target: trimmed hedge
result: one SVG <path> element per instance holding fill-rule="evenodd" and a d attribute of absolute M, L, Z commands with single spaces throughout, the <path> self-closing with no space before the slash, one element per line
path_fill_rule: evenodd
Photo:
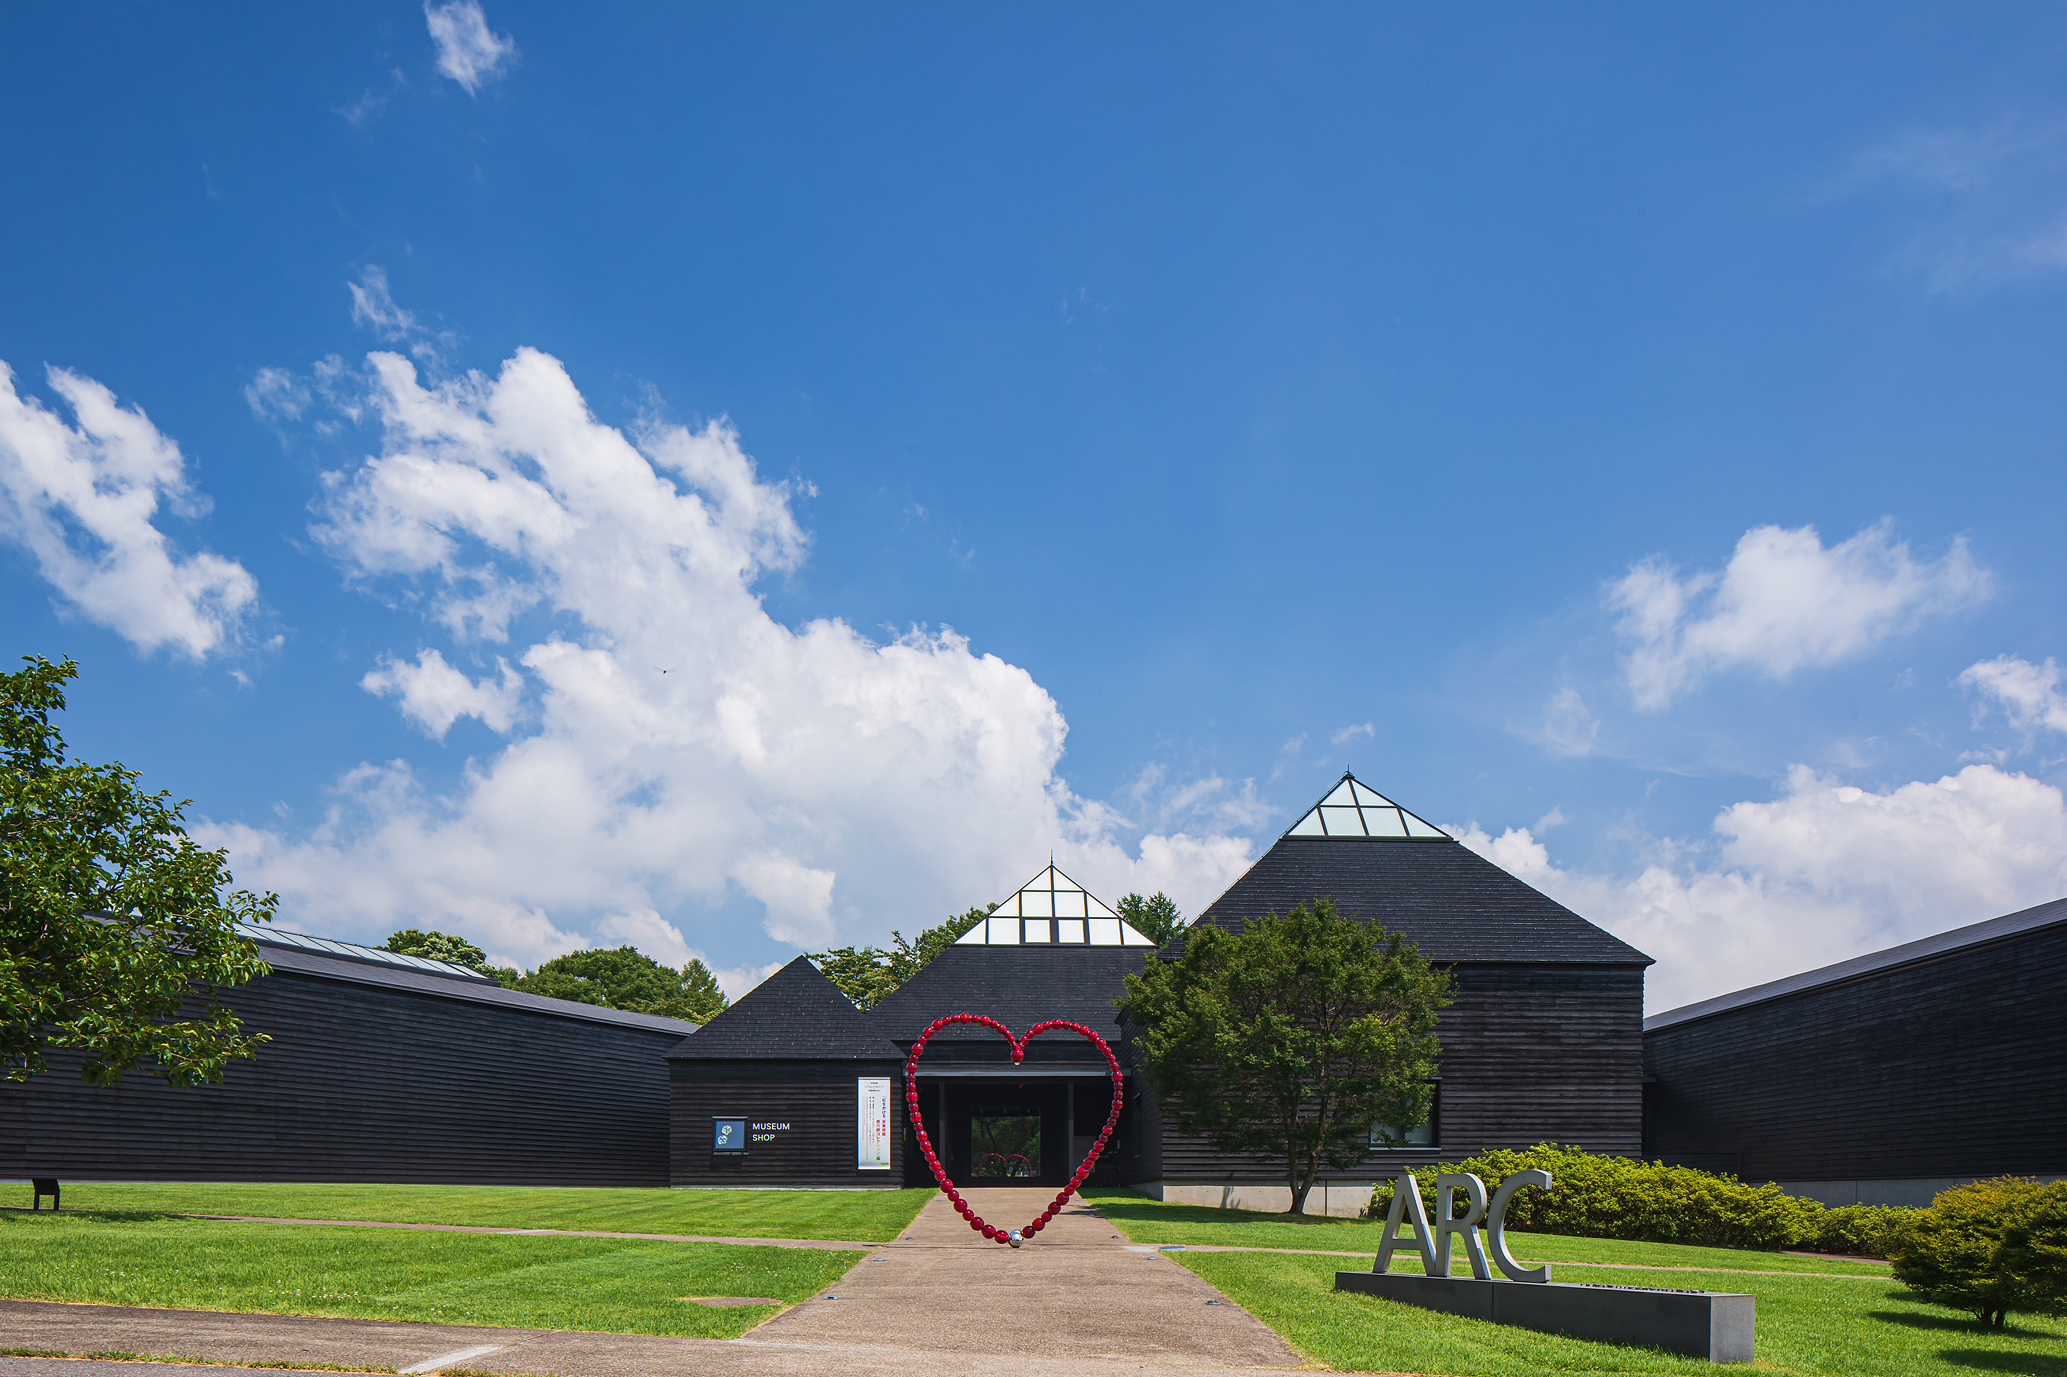
<path fill-rule="evenodd" d="M 1500 1150 L 1455 1162 L 1413 1168 L 1431 1218 L 1435 1218 L 1434 1187 L 1439 1171 L 1469 1172 L 1482 1178 L 1490 1195 L 1508 1175 L 1534 1167 L 1551 1173 L 1551 1189 L 1524 1189 L 1511 1200 L 1506 1217 L 1508 1226 L 1519 1231 L 1732 1248 L 1775 1250 L 1784 1248 L 1879 1257 L 1888 1256 L 1921 1211 L 1892 1207 L 1849 1206 L 1833 1210 L 1815 1201 L 1786 1195 L 1775 1184 L 1751 1185 L 1730 1176 L 1606 1155 L 1545 1143 L 1526 1150 Z M 1382 1219 L 1390 1208 L 1393 1182 L 1379 1182 L 1367 1213 Z"/>

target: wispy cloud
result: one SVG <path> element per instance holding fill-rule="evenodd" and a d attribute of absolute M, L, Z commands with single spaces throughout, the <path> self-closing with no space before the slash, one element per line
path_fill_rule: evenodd
<path fill-rule="evenodd" d="M 482 86 L 506 73 L 517 57 L 517 47 L 511 35 L 493 33 L 477 0 L 453 0 L 440 4 L 426 2 L 425 11 L 428 28 L 437 50 L 437 69 L 472 94 Z"/>
<path fill-rule="evenodd" d="M 1545 706 L 1539 723 L 1518 733 L 1542 746 L 1553 755 L 1574 758 L 1590 755 L 1599 749 L 1600 721 L 1588 707 L 1578 689 L 1566 686 L 1555 693 Z"/>
<path fill-rule="evenodd" d="M 1605 589 L 1606 605 L 1622 614 L 1617 630 L 1633 646 L 1625 662 L 1627 682 L 1638 707 L 1658 711 L 1712 673 L 1745 667 L 1782 680 L 1803 668 L 1838 664 L 1930 617 L 1982 601 L 1992 593 L 1992 576 L 1973 561 L 1962 537 L 1937 561 L 1917 561 L 1885 520 L 1827 548 L 1814 528 L 1759 527 L 1745 532 L 1724 569 L 1684 575 L 1660 556 L 1641 561 Z"/>
<path fill-rule="evenodd" d="M 386 270 L 375 264 L 363 268 L 358 281 L 346 284 L 352 303 L 351 311 L 354 322 L 367 326 L 382 342 L 404 344 L 419 360 L 432 360 L 449 352 L 456 342 L 456 336 L 449 332 L 434 331 L 423 325 L 415 313 L 398 306 L 392 295 Z M 261 378 L 268 373 L 279 374 L 281 369 L 261 370 Z"/>
<path fill-rule="evenodd" d="M 1332 745 L 1339 748 L 1357 740 L 1375 737 L 1374 723 L 1369 722 L 1341 727 L 1331 733 L 1329 739 Z"/>
<path fill-rule="evenodd" d="M 356 99 L 337 109 L 337 113 L 348 123 L 356 127 L 381 115 L 392 96 L 408 86 L 405 74 L 398 68 L 390 71 L 390 84 L 384 89 L 369 88 Z"/>
<path fill-rule="evenodd" d="M 1908 229 L 1892 260 L 1897 271 L 1919 278 L 1930 292 L 1982 290 L 2067 270 L 2067 121 L 2006 120 L 1984 129 L 1953 128 L 1910 131 L 1862 153 L 1841 188 L 1850 195 L 1883 194 L 1899 198 Z"/>

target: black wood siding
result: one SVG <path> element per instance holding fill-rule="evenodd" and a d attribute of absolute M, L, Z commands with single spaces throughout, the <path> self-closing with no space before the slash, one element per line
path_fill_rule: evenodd
<path fill-rule="evenodd" d="M 902 1069 L 900 1063 L 829 1060 L 765 1061 L 721 1061 L 679 1060 L 672 1065 L 672 1141 L 670 1183 L 677 1186 L 828 1186 L 891 1188 L 903 1186 L 907 1135 Z M 857 1079 L 882 1076 L 891 1080 L 891 1169 L 864 1171 L 857 1168 Z M 748 1119 L 750 1138 L 745 1156 L 719 1156 L 711 1152 L 712 1120 L 718 1116 Z M 788 1124 L 765 1143 L 751 1141 L 753 1123 Z"/>
<path fill-rule="evenodd" d="M 1547 1141 L 1578 1145 L 1595 1152 L 1634 1156 L 1642 1149 L 1642 968 L 1606 967 L 1460 965 L 1454 968 L 1456 1002 L 1441 1015 L 1440 1141 L 1433 1146 L 1374 1152 L 1359 1166 L 1344 1171 L 1324 1170 L 1322 1180 L 1370 1180 L 1410 1165 Z M 1130 1164 L 1129 1179 L 1184 1183 L 1273 1182 L 1284 1178 L 1284 1162 L 1230 1157 L 1179 1133 L 1162 1120 L 1159 1151 L 1146 1148 Z M 1144 1125 L 1162 1119 L 1150 1106 Z"/>
<path fill-rule="evenodd" d="M 683 1034 L 299 974 L 279 970 L 224 996 L 251 1031 L 270 1034 L 256 1060 L 232 1064 L 220 1085 L 176 1090 L 135 1072 L 108 1090 L 79 1081 L 77 1056 L 52 1056 L 50 1072 L 0 1097 L 0 1176 L 52 1175 L 72 1179 L 403 1182 L 661 1186 L 667 1183 L 668 1091 L 666 1056 Z"/>
<path fill-rule="evenodd" d="M 1646 1036 L 1648 1154 L 1758 1180 L 1824 1180 L 2067 1174 L 2067 930 L 2056 929 L 1658 1029 Z"/>

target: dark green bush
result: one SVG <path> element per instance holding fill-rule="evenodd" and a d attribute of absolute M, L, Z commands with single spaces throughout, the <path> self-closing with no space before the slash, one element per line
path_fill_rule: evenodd
<path fill-rule="evenodd" d="M 1519 1231 L 1705 1246 L 1776 1250 L 1794 1247 L 1881 1257 L 1918 1211 L 1883 1207 L 1850 1207 L 1832 1211 L 1815 1201 L 1789 1196 L 1774 1184 L 1752 1185 L 1728 1176 L 1545 1144 L 1524 1150 L 1500 1150 L 1457 1161 L 1414 1169 L 1432 1219 L 1435 1178 L 1441 1170 L 1478 1174 L 1491 1193 L 1509 1174 L 1534 1167 L 1551 1173 L 1551 1189 L 1526 1189 L 1515 1196 L 1506 1215 L 1507 1225 Z M 1392 1181 L 1384 1181 L 1375 1190 L 1369 1213 L 1382 1218 L 1391 1206 Z"/>
<path fill-rule="evenodd" d="M 2002 1327 L 2011 1311 L 2058 1314 L 2067 1309 L 2067 1182 L 2048 1185 L 2027 1178 L 2003 1177 L 1942 1191 L 1903 1237 L 1891 1257 L 1895 1278 L 1930 1302 L 1972 1314 L 1982 1323 Z"/>

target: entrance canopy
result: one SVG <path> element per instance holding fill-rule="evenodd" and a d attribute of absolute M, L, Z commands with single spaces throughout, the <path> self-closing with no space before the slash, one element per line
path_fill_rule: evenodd
<path fill-rule="evenodd" d="M 956 945 L 1022 945 L 1035 944 L 1152 947 L 1156 944 L 1124 922 L 1116 912 L 1057 869 L 1052 863 L 990 912 L 990 916 L 959 939 Z"/>

